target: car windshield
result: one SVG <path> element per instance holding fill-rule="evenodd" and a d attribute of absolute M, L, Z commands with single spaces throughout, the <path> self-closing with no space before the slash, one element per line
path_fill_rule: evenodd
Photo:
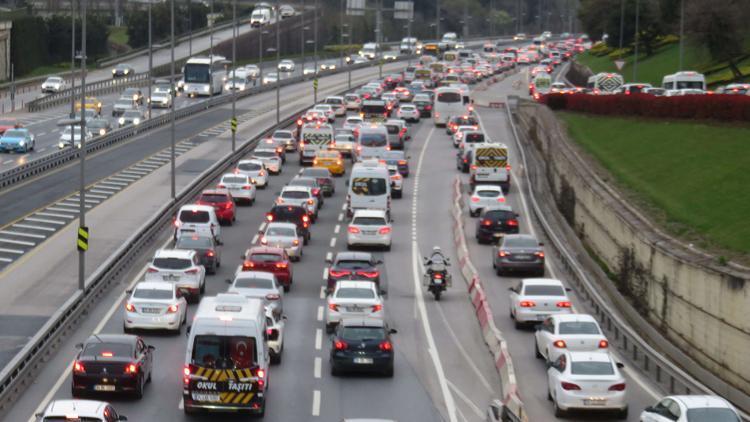
<path fill-rule="evenodd" d="M 256 262 L 277 262 L 283 260 L 282 256 L 278 254 L 268 253 L 252 253 L 249 259 Z"/>
<path fill-rule="evenodd" d="M 357 225 L 379 226 L 387 224 L 384 218 L 380 217 L 355 217 L 352 222 L 352 224 Z"/>
<path fill-rule="evenodd" d="M 294 237 L 296 236 L 295 229 L 290 227 L 274 227 L 272 226 L 267 228 L 266 235 L 269 236 Z"/>
<path fill-rule="evenodd" d="M 398 134 L 400 131 L 400 127 L 397 125 L 385 125 L 386 128 L 389 134 Z"/>
<path fill-rule="evenodd" d="M 740 422 L 740 420 L 733 410 L 725 408 L 691 408 L 693 409 L 688 409 L 686 413 L 688 422 Z"/>
<path fill-rule="evenodd" d="M 3 136 L 8 137 L 24 137 L 26 136 L 26 132 L 21 130 L 7 130 L 3 135 Z"/>
<path fill-rule="evenodd" d="M 354 342 L 372 340 L 385 340 L 385 332 L 383 328 L 379 327 L 344 327 L 341 331 L 341 337 L 348 341 Z"/>
<path fill-rule="evenodd" d="M 227 369 L 239 369 L 250 368 L 256 365 L 256 343 L 254 337 L 236 336 L 202 335 L 197 335 L 193 341 L 192 362 L 195 365 L 206 368 Z"/>
<path fill-rule="evenodd" d="M 117 66 L 116 64 L 116 69 L 120 70 L 124 70 L 129 68 L 130 66 L 127 64 L 118 64 Z"/>
<path fill-rule="evenodd" d="M 276 131 L 275 133 L 274 131 L 273 137 L 276 138 L 287 139 L 292 138 L 292 134 L 290 132 L 280 131 Z"/>
<path fill-rule="evenodd" d="M 515 216 L 513 212 L 504 210 L 491 210 L 486 212 L 485 217 L 486 218 L 494 220 L 505 220 L 513 218 Z M 504 244 L 513 245 L 508 243 L 509 239 L 505 238 Z"/>
<path fill-rule="evenodd" d="M 173 291 L 171 290 L 155 288 L 137 288 L 133 293 L 132 297 L 138 299 L 150 299 L 167 300 L 173 298 Z"/>
<path fill-rule="evenodd" d="M 564 290 L 561 286 L 555 285 L 527 285 L 524 290 L 523 294 L 527 296 L 564 296 L 565 294 Z"/>
<path fill-rule="evenodd" d="M 570 321 L 568 322 L 562 322 L 559 324 L 558 331 L 559 334 L 577 334 L 592 335 L 596 335 L 600 334 L 600 332 L 597 324 L 593 322 L 587 321 Z"/>
<path fill-rule="evenodd" d="M 115 105 L 119 106 L 128 107 L 132 107 L 133 105 L 132 100 L 126 99 L 122 99 L 116 101 Z"/>
<path fill-rule="evenodd" d="M 302 191 L 293 190 L 290 190 L 282 192 L 281 197 L 287 199 L 306 199 L 310 196 L 308 192 Z"/>
<path fill-rule="evenodd" d="M 129 110 L 131 111 L 127 111 L 124 113 L 124 117 L 131 118 L 139 118 L 141 117 L 141 113 L 139 111 L 135 110 Z"/>
<path fill-rule="evenodd" d="M 193 237 L 181 236 L 177 241 L 175 247 L 181 249 L 198 249 L 211 248 L 213 245 L 211 239 L 208 237 Z"/>
<path fill-rule="evenodd" d="M 385 195 L 387 192 L 387 185 L 388 183 L 385 178 L 362 177 L 360 178 L 354 178 L 351 183 L 351 190 L 355 195 L 368 196 L 374 196 Z"/>
<path fill-rule="evenodd" d="M 371 268 L 369 261 L 351 260 L 341 260 L 336 263 L 336 268 L 341 269 L 349 269 L 353 270 L 360 269 Z"/>
<path fill-rule="evenodd" d="M 276 207 L 272 210 L 272 214 L 275 216 L 275 219 L 298 219 L 307 214 L 305 210 L 300 207 L 287 206 L 283 207 Z"/>
<path fill-rule="evenodd" d="M 223 178 L 222 179 L 222 183 L 231 184 L 246 184 L 249 182 L 248 181 L 247 177 L 232 176 L 228 176 Z"/>
<path fill-rule="evenodd" d="M 241 163 L 237 166 L 239 170 L 248 171 L 258 171 L 262 169 L 262 165 L 258 163 Z"/>
<path fill-rule="evenodd" d="M 361 288 L 350 288 L 339 288 L 336 292 L 335 297 L 345 299 L 371 299 L 375 298 L 375 293 L 371 289 Z"/>
<path fill-rule="evenodd" d="M 500 191 L 494 190 L 477 190 L 474 195 L 485 198 L 490 198 L 500 196 Z"/>
<path fill-rule="evenodd" d="M 179 220 L 184 223 L 207 223 L 211 220 L 208 211 L 196 210 L 183 210 L 180 214 Z"/>
<path fill-rule="evenodd" d="M 178 258 L 171 257 L 167 258 L 155 258 L 152 263 L 154 267 L 165 270 L 181 270 L 189 268 L 192 266 L 192 262 L 190 259 Z"/>
<path fill-rule="evenodd" d="M 234 282 L 234 287 L 239 288 L 264 289 L 273 289 L 274 285 L 273 281 L 265 278 L 258 278 L 252 277 L 250 278 L 239 278 Z"/>
<path fill-rule="evenodd" d="M 214 193 L 205 193 L 201 195 L 200 200 L 201 202 L 216 203 L 220 203 L 229 202 L 230 198 L 226 194 Z"/>
<path fill-rule="evenodd" d="M 385 135 L 381 133 L 360 133 L 359 143 L 361 146 L 368 147 L 383 147 L 387 146 L 387 139 Z"/>
<path fill-rule="evenodd" d="M 480 143 L 484 142 L 485 136 L 484 138 L 484 134 L 478 133 L 468 133 L 470 134 L 466 134 L 464 138 L 466 143 Z"/>
<path fill-rule="evenodd" d="M 610 362 L 575 361 L 571 363 L 571 374 L 576 375 L 614 375 L 614 367 Z"/>
<path fill-rule="evenodd" d="M 86 344 L 81 354 L 82 357 L 89 358 L 95 358 L 99 359 L 103 357 L 107 358 L 114 357 L 133 357 L 133 348 L 130 344 L 109 342 L 97 342 L 95 343 L 90 343 Z"/>
<path fill-rule="evenodd" d="M 450 92 L 441 92 L 443 93 L 438 93 L 437 97 L 437 101 L 443 103 L 457 103 L 462 101 L 462 97 L 460 93 Z"/>
<path fill-rule="evenodd" d="M 299 178 L 301 177 L 296 177 L 288 184 L 291 186 L 312 187 L 316 187 L 317 186 L 317 182 L 313 179 L 305 177 Z"/>
<path fill-rule="evenodd" d="M 276 157 L 276 153 L 272 151 L 254 151 L 253 154 L 256 157 L 269 158 Z"/>
<path fill-rule="evenodd" d="M 402 106 L 401 109 L 403 111 L 407 111 L 412 112 L 416 110 L 416 107 L 414 106 Z"/>
<path fill-rule="evenodd" d="M 504 246 L 520 248 L 534 248 L 540 246 L 537 240 L 533 238 L 523 236 L 525 237 L 512 237 L 506 238 L 504 242 Z"/>

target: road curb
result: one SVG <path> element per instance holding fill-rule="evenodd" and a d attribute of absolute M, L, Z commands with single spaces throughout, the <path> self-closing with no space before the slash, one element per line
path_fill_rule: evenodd
<path fill-rule="evenodd" d="M 469 256 L 463 224 L 463 214 L 461 198 L 461 185 L 460 178 L 456 177 L 453 186 L 453 200 L 451 210 L 454 227 L 453 233 L 458 259 L 458 264 L 469 293 L 471 302 L 474 307 L 477 321 L 482 331 L 484 341 L 495 360 L 495 367 L 501 379 L 501 388 L 504 396 L 501 401 L 504 408 L 504 413 L 508 420 L 528 421 L 528 417 L 525 411 L 523 403 L 518 395 L 518 389 L 512 360 L 507 348 L 507 343 L 499 329 L 495 326 L 493 314 L 482 285 L 482 282 Z"/>

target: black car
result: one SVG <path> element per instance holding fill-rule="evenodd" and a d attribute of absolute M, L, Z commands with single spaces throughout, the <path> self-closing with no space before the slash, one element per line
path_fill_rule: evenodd
<path fill-rule="evenodd" d="M 477 126 L 478 128 L 479 122 L 476 116 L 470 115 L 465 115 L 461 116 L 455 116 L 451 117 L 451 118 L 446 126 L 446 133 L 449 135 L 453 135 L 459 126 Z"/>
<path fill-rule="evenodd" d="M 321 167 L 307 167 L 309 168 L 304 168 L 300 171 L 299 176 L 304 177 L 308 177 L 316 179 L 316 180 L 321 187 L 324 195 L 328 197 L 335 194 L 335 182 L 331 172 L 327 168 Z"/>
<path fill-rule="evenodd" d="M 309 228 L 311 223 L 311 219 L 306 209 L 300 206 L 290 205 L 275 205 L 266 215 L 266 220 L 269 222 L 290 222 L 296 224 L 297 226 L 298 233 L 303 236 L 304 244 L 308 243 L 311 237 Z"/>
<path fill-rule="evenodd" d="M 128 393 L 138 398 L 142 398 L 145 384 L 150 381 L 153 368 L 153 346 L 146 345 L 143 339 L 139 336 L 123 334 L 101 334 L 91 336 L 83 343 L 76 346 L 79 350 L 75 360 L 72 375 L 72 392 L 74 396 L 86 393 Z"/>
<path fill-rule="evenodd" d="M 432 117 L 432 102 L 425 100 L 414 100 L 412 103 L 416 106 L 420 113 L 420 117 Z"/>
<path fill-rule="evenodd" d="M 288 186 L 296 186 L 309 187 L 312 193 L 318 200 L 319 205 L 319 209 L 323 208 L 324 202 L 325 191 L 315 178 L 309 177 L 295 176 L 288 184 Z"/>
<path fill-rule="evenodd" d="M 220 246 L 216 241 L 214 236 L 199 235 L 194 233 L 180 236 L 176 241 L 174 247 L 175 249 L 194 250 L 199 260 L 199 264 L 204 266 L 208 274 L 215 274 L 217 269 L 221 265 L 220 254 Z"/>
<path fill-rule="evenodd" d="M 398 332 L 394 329 L 390 329 L 383 320 L 369 318 L 346 318 L 338 325 L 332 338 L 330 355 L 331 375 L 336 376 L 345 371 L 368 372 L 377 372 L 391 378 L 394 373 L 394 347 L 390 335 Z"/>
<path fill-rule="evenodd" d="M 544 244 L 538 241 L 534 236 L 525 234 L 514 234 L 506 236 L 502 239 L 501 243 L 493 248 L 493 267 L 496 271 L 497 275 L 502 275 L 506 272 L 510 271 L 523 272 L 531 272 L 538 276 L 543 277 L 545 273 L 545 256 L 543 248 Z"/>
<path fill-rule="evenodd" d="M 479 243 L 493 243 L 507 234 L 514 234 L 519 233 L 518 214 L 514 212 L 510 206 L 506 205 L 495 205 L 482 209 L 477 223 L 476 238 Z"/>
<path fill-rule="evenodd" d="M 136 70 L 129 64 L 122 63 L 115 66 L 112 71 L 113 78 L 126 77 L 133 76 Z"/>
<path fill-rule="evenodd" d="M 326 289 L 329 294 L 333 292 L 337 281 L 342 280 L 350 280 L 373 281 L 380 287 L 380 271 L 377 265 L 382 264 L 382 260 L 377 260 L 373 258 L 372 254 L 365 252 L 340 252 L 331 260 L 326 261 L 331 264 L 328 272 L 327 285 Z"/>

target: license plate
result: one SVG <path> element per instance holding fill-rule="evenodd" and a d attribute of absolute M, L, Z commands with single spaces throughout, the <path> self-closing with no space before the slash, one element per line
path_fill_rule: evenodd
<path fill-rule="evenodd" d="M 162 311 L 158 308 L 143 308 L 140 310 L 144 313 L 151 314 L 158 314 Z"/>
<path fill-rule="evenodd" d="M 194 401 L 203 402 L 219 402 L 220 398 L 219 394 L 199 393 L 194 393 L 196 392 L 192 393 L 192 397 Z"/>
<path fill-rule="evenodd" d="M 363 308 L 356 306 L 349 306 L 345 309 L 349 312 L 362 312 Z"/>
<path fill-rule="evenodd" d="M 353 362 L 356 364 L 373 364 L 373 359 L 371 358 L 354 358 Z"/>
<path fill-rule="evenodd" d="M 103 391 L 110 392 L 115 391 L 115 386 L 113 385 L 108 385 L 104 384 L 106 385 L 95 385 L 94 388 L 95 391 Z"/>
<path fill-rule="evenodd" d="M 550 316 L 545 314 L 544 314 L 540 314 L 536 316 L 538 321 L 543 321 Z"/>
<path fill-rule="evenodd" d="M 311 157 L 315 155 L 315 151 L 303 151 L 303 156 L 307 157 Z"/>
<path fill-rule="evenodd" d="M 518 255 L 514 257 L 514 260 L 523 261 L 529 261 L 533 259 L 533 256 L 529 255 Z"/>
<path fill-rule="evenodd" d="M 606 399 L 584 399 L 583 402 L 585 406 L 605 406 L 607 403 Z"/>
<path fill-rule="evenodd" d="M 163 280 L 166 281 L 178 281 L 180 280 L 180 276 L 169 274 L 167 275 L 163 275 Z"/>
<path fill-rule="evenodd" d="M 362 231 L 362 234 L 367 235 L 374 235 L 378 232 L 374 231 Z"/>
<path fill-rule="evenodd" d="M 503 233 L 495 233 L 494 232 L 493 237 L 497 238 L 501 238 L 504 237 L 505 234 Z"/>

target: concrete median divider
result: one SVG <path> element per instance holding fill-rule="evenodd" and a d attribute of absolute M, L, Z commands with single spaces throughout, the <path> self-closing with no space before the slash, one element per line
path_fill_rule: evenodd
<path fill-rule="evenodd" d="M 463 223 L 463 211 L 460 178 L 456 177 L 453 188 L 453 200 L 451 211 L 454 221 L 454 241 L 458 258 L 458 265 L 467 288 L 483 338 L 495 362 L 495 366 L 501 380 L 503 397 L 500 401 L 504 407 L 502 420 L 515 421 L 529 421 L 522 401 L 518 394 L 518 389 L 513 364 L 501 331 L 495 326 L 492 310 L 488 301 L 480 278 L 473 264 L 469 255 Z"/>

